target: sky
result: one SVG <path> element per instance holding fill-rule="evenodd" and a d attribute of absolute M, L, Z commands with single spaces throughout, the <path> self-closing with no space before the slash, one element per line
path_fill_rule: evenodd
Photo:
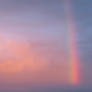
<path fill-rule="evenodd" d="M 62 92 L 91 92 L 92 90 L 92 71 L 91 73 L 92 67 L 92 31 L 91 33 L 92 27 L 92 11 L 91 13 L 92 5 L 92 0 L 0 0 L 0 92 Z"/>

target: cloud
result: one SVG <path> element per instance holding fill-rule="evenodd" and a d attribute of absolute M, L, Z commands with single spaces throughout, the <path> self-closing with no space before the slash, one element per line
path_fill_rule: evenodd
<path fill-rule="evenodd" d="M 23 71 L 21 70 L 25 68 L 23 67 L 28 67 L 29 65 L 30 69 L 31 69 L 35 70 L 37 68 L 38 70 L 38 66 L 40 69 L 42 64 L 43 66 L 43 64 L 40 60 L 39 63 L 35 61 L 38 61 L 34 58 L 38 56 L 35 56 L 30 44 L 26 42 L 21 41 L 23 42 L 13 39 L 11 40 L 5 40 L 1 41 L 0 52 L 1 50 L 0 55 L 1 62 L 0 67 L 1 65 L 0 70 L 2 72 L 13 72 L 17 71 L 15 72 L 19 71 Z"/>
<path fill-rule="evenodd" d="M 21 92 L 21 91 L 26 90 L 31 88 L 34 90 L 35 85 L 36 87 L 40 86 L 39 87 L 43 86 L 43 87 L 47 86 L 56 85 L 64 85 L 69 83 L 68 71 L 68 67 L 65 57 L 62 57 L 66 54 L 65 53 L 63 50 L 59 50 L 60 48 L 60 46 L 58 50 L 55 48 L 58 46 L 53 43 L 47 42 L 37 42 L 31 43 L 30 41 L 18 40 L 13 38 L 11 39 L 6 39 L 7 37 L 2 36 L 2 39 L 0 39 L 0 74 L 0 90 L 5 90 L 3 89 L 10 90 L 17 90 Z"/>
<path fill-rule="evenodd" d="M 0 72 L 6 73 L 11 72 L 20 72 L 24 69 L 23 65 L 22 65 L 18 63 L 14 62 L 14 60 L 12 61 L 7 61 L 3 63 L 0 64 Z"/>
<path fill-rule="evenodd" d="M 42 42 L 44 41 L 32 43 L 28 41 L 21 40 L 17 39 L 19 40 L 12 38 L 14 39 L 6 39 L 7 37 L 2 36 L 2 39 L 0 39 L 0 73 L 2 77 L 0 78 L 1 79 L 3 84 L 6 80 L 8 84 L 9 83 L 25 83 L 36 84 L 45 84 L 54 84 L 52 83 L 60 84 L 64 83 L 64 84 L 68 82 L 68 65 L 66 61 L 66 55 L 62 47 L 61 51 L 60 48 L 58 45 L 53 44 L 55 43 L 53 42 Z M 58 50 L 56 47 L 58 46 Z M 13 79 L 17 78 L 16 79 L 16 80 Z"/>

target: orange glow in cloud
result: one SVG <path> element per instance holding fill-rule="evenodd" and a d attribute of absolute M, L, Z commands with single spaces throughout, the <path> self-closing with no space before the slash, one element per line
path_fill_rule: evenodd
<path fill-rule="evenodd" d="M 23 71 L 24 67 L 24 66 L 20 64 L 13 61 L 7 61 L 5 62 L 0 64 L 0 72 L 6 73 L 11 72 L 19 72 Z"/>
<path fill-rule="evenodd" d="M 34 49 L 34 43 L 26 42 L 28 41 L 18 40 L 12 39 L 8 40 L 4 37 L 1 39 L 0 40 L 1 45 L 0 48 L 0 72 L 1 76 L 3 76 L 0 80 L 0 81 L 4 82 L 7 81 L 7 83 L 21 83 L 21 84 L 29 82 L 29 83 L 34 84 L 52 84 L 68 84 L 68 70 L 65 53 L 64 51 L 59 52 L 60 56 L 59 54 L 58 58 L 53 55 L 56 54 L 52 52 L 52 45 L 47 49 L 51 49 L 51 51 L 43 50 L 42 49 L 39 51 L 40 48 L 36 47 L 36 45 Z M 47 44 L 48 46 L 50 45 L 48 44 Z M 3 39 L 4 39 L 5 40 L 1 40 Z M 51 55 L 53 56 L 48 56 Z M 51 57 L 52 59 L 49 58 Z"/>

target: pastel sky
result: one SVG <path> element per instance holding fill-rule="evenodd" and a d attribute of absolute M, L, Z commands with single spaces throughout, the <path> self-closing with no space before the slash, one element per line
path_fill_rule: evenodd
<path fill-rule="evenodd" d="M 91 33 L 92 27 L 92 0 L 0 0 L 0 92 L 62 92 L 91 92 L 92 90 L 92 71 L 91 73 L 92 67 L 92 31 Z"/>

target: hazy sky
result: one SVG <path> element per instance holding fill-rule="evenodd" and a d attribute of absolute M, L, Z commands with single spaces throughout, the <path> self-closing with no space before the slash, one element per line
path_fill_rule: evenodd
<path fill-rule="evenodd" d="M 92 67 L 92 31 L 91 33 L 92 27 L 92 0 L 0 0 L 0 92 L 59 92 L 64 91 L 62 92 L 67 92 L 67 90 L 70 92 L 91 92 L 92 90 L 92 71 L 91 73 Z M 74 58 L 72 60 L 76 61 L 79 60 L 78 63 L 78 71 L 75 67 L 76 65 L 73 66 L 75 70 L 73 70 L 75 75 L 74 78 L 78 81 L 77 85 L 73 84 L 76 82 L 71 82 L 71 79 L 73 79 L 72 72 L 70 68 L 71 62 L 69 58 Z M 70 40 L 75 41 L 76 49 L 72 48 Z M 75 37 L 71 35 L 70 31 L 74 32 L 76 36 Z M 75 54 L 71 56 L 71 51 L 75 52 Z M 80 79 L 76 79 L 77 77 L 78 74 L 79 78 Z M 77 70 L 78 73 L 76 73 L 76 70 Z"/>

